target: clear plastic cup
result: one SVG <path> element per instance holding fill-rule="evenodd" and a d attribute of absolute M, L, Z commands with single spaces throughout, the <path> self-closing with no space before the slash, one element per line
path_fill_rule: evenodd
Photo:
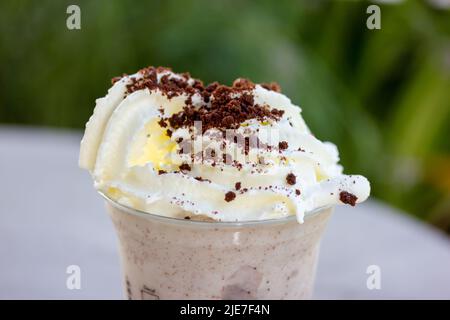
<path fill-rule="evenodd" d="M 119 248 L 122 266 L 125 295 L 129 299 L 311 299 L 321 237 L 333 208 L 325 208 L 308 214 L 303 224 L 298 223 L 295 216 L 271 220 L 240 222 L 212 222 L 176 219 L 142 212 L 126 207 L 106 198 L 108 211 L 115 226 L 119 241 Z"/>

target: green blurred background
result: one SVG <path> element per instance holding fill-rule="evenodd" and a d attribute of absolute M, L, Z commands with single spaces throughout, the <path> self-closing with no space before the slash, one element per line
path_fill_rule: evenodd
<path fill-rule="evenodd" d="M 180 72 L 187 71 L 206 82 L 216 80 L 230 84 L 235 77 L 247 77 L 257 82 L 279 81 L 284 92 L 303 108 L 304 118 L 319 139 L 334 141 L 339 146 L 342 161 L 347 173 L 362 173 L 372 181 L 374 196 L 442 228 L 450 233 L 450 9 L 436 5 L 445 1 L 407 1 L 393 4 L 378 3 L 381 9 L 381 30 L 367 30 L 366 25 L 368 2 L 343 1 L 140 1 L 0 1 L 0 124 L 13 124 L 54 127 L 82 128 L 91 114 L 95 99 L 104 95 L 113 76 L 133 72 L 147 65 L 169 66 Z M 75 3 L 81 7 L 81 30 L 67 30 L 66 25 L 66 7 Z"/>

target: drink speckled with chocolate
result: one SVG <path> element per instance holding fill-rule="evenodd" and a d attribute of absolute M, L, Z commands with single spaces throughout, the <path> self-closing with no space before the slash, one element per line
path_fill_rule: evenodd
<path fill-rule="evenodd" d="M 230 86 L 213 83 L 206 86 L 186 73 L 178 75 L 167 68 L 148 67 L 130 76 L 126 75 L 113 79 L 113 85 L 104 98 L 98 99 L 93 115 L 87 124 L 80 151 L 80 166 L 90 171 L 96 187 L 107 199 L 107 206 L 118 233 L 126 294 L 131 299 L 294 299 L 311 297 L 320 238 L 334 205 L 341 203 L 352 205 L 364 201 L 370 194 L 370 185 L 366 178 L 356 175 L 343 175 L 337 148 L 329 142 L 322 142 L 312 135 L 300 114 L 301 110 L 282 94 L 277 84 L 258 84 L 239 78 Z"/>
<path fill-rule="evenodd" d="M 128 299 L 302 299 L 311 297 L 321 234 L 331 213 L 331 209 L 327 209 L 308 216 L 303 224 L 299 224 L 293 216 L 279 220 L 243 224 L 200 222 L 188 223 L 182 220 L 174 220 L 141 214 L 112 205 L 107 205 L 118 234 L 126 292 Z"/>

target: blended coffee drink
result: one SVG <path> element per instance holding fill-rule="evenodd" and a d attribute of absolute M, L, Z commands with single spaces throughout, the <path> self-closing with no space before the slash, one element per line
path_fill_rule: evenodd
<path fill-rule="evenodd" d="M 311 297 L 321 234 L 331 213 L 331 208 L 316 212 L 307 217 L 303 224 L 299 224 L 294 217 L 238 224 L 234 223 L 189 222 L 136 213 L 113 204 L 107 205 L 118 232 L 126 292 L 128 299 L 302 299 Z"/>
<path fill-rule="evenodd" d="M 343 175 L 336 146 L 320 141 L 312 135 L 300 114 L 301 110 L 282 94 L 277 84 L 258 84 L 239 78 L 230 86 L 213 83 L 206 86 L 186 73 L 178 75 L 167 68 L 148 67 L 132 75 L 114 78 L 112 87 L 104 98 L 98 99 L 94 113 L 87 124 L 80 151 L 80 166 L 90 171 L 97 189 L 106 199 L 107 207 L 118 234 L 126 296 L 130 299 L 299 299 L 311 297 L 321 236 L 334 205 L 341 203 L 354 205 L 365 200 L 370 194 L 370 183 L 362 176 Z"/>

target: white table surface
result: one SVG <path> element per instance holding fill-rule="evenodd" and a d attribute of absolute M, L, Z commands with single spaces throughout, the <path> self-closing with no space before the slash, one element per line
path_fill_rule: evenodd
<path fill-rule="evenodd" d="M 81 133 L 64 131 L 0 126 L 0 298 L 57 299 L 122 299 L 120 270 L 113 227 L 104 209 L 103 202 L 92 187 L 92 181 L 88 174 L 77 167 L 78 150 Z M 337 208 L 329 224 L 323 241 L 317 276 L 315 297 L 329 299 L 366 299 L 429 298 L 450 299 L 450 240 L 445 234 L 379 202 L 372 200 L 355 208 L 343 206 Z M 68 290 L 66 286 L 66 268 L 70 265 L 79 265 L 81 269 L 81 290 Z M 381 272 L 381 290 L 368 290 L 366 284 L 367 277 L 366 270 L 369 265 L 379 265 Z"/>

